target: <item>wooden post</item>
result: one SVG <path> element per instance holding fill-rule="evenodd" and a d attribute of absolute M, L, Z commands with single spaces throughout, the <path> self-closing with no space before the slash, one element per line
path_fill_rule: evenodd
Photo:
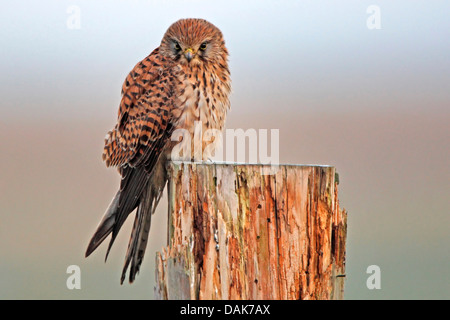
<path fill-rule="evenodd" d="M 334 167 L 320 166 L 280 165 L 275 174 L 270 174 L 270 166 L 259 165 L 174 162 L 169 164 L 170 177 L 168 187 L 169 209 L 168 236 L 168 247 L 156 255 L 156 277 L 155 298 L 160 299 L 343 299 L 345 273 L 346 212 L 340 209 L 338 201 Z"/>

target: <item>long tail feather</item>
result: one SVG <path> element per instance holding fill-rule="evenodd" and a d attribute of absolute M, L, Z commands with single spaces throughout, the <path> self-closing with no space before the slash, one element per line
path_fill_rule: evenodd
<path fill-rule="evenodd" d="M 120 195 L 120 191 L 118 191 L 113 199 L 110 204 L 90 241 L 84 257 L 88 257 L 105 239 L 112 231 L 115 223 L 116 217 L 119 201 Z"/>
<path fill-rule="evenodd" d="M 112 235 L 105 258 L 105 262 L 109 254 L 110 250 L 119 231 L 129 214 L 138 206 L 141 195 L 151 176 L 143 170 L 145 169 L 124 168 L 123 176 L 119 190 L 116 194 L 98 226 L 96 231 L 90 241 L 85 256 L 89 256 L 105 239 L 111 232 Z"/>
<path fill-rule="evenodd" d="M 120 190 L 121 196 L 119 200 L 117 213 L 115 217 L 115 222 L 112 229 L 112 234 L 111 239 L 109 243 L 105 259 L 106 260 L 114 242 L 123 224 L 126 220 L 128 216 L 135 208 L 139 206 L 140 199 L 142 194 L 146 187 L 151 176 L 142 169 L 132 169 L 130 183 L 127 183 L 128 179 L 122 184 Z"/>
<path fill-rule="evenodd" d="M 155 210 L 163 192 L 167 179 L 167 175 L 165 167 L 165 161 L 161 159 L 155 165 L 150 173 L 141 168 L 124 167 L 122 171 L 122 179 L 120 188 L 106 211 L 89 244 L 86 253 L 87 258 L 111 233 L 111 237 L 105 257 L 105 262 L 120 229 L 130 213 L 137 208 L 136 214 L 130 239 L 121 278 L 121 284 L 123 283 L 128 267 L 130 267 L 129 278 L 129 283 L 133 282 L 142 262 L 147 244 L 151 223 L 151 217 Z"/>
<path fill-rule="evenodd" d="M 152 199 L 146 195 L 150 194 L 151 186 L 148 186 L 146 190 L 143 194 L 143 198 L 140 204 L 136 213 L 135 219 L 127 251 L 124 265 L 121 277 L 121 285 L 124 281 L 126 276 L 126 272 L 131 261 L 131 266 L 129 282 L 133 282 L 136 274 L 138 270 L 134 267 L 136 254 L 140 243 L 144 238 L 145 243 L 147 238 L 151 223 Z M 145 245 L 144 246 L 145 251 Z"/>
<path fill-rule="evenodd" d="M 153 171 L 152 177 L 144 191 L 137 211 L 129 243 L 124 265 L 121 278 L 121 285 L 126 277 L 126 271 L 130 265 L 129 280 L 131 284 L 134 280 L 136 275 L 139 271 L 140 266 L 142 263 L 148 240 L 151 223 L 151 219 L 162 195 L 166 181 L 166 173 L 164 168 L 160 166 L 157 170 Z"/>

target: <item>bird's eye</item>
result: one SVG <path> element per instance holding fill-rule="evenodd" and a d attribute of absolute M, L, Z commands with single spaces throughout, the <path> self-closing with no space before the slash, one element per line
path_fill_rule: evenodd
<path fill-rule="evenodd" d="M 181 47 L 178 42 L 175 41 L 174 43 L 174 47 L 176 51 L 181 51 Z"/>
<path fill-rule="evenodd" d="M 207 42 L 203 42 L 200 46 L 199 49 L 203 51 L 205 50 L 207 46 Z"/>

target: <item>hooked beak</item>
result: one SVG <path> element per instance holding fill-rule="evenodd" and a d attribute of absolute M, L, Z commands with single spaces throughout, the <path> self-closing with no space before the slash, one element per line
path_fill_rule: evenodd
<path fill-rule="evenodd" d="M 192 48 L 187 48 L 189 49 L 186 49 L 184 53 L 185 57 L 189 63 L 191 61 L 195 54 Z"/>

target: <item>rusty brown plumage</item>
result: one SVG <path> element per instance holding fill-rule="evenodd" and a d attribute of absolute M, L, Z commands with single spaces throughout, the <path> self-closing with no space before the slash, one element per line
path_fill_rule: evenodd
<path fill-rule="evenodd" d="M 102 157 L 107 166 L 117 166 L 122 177 L 119 190 L 113 199 L 89 244 L 86 255 L 90 255 L 110 233 L 112 234 L 107 255 L 122 225 L 130 213 L 137 208 L 135 219 L 122 274 L 121 284 L 130 265 L 129 281 L 133 282 L 142 262 L 147 242 L 151 219 L 167 180 L 165 165 L 178 141 L 172 141 L 171 136 L 175 129 L 184 129 L 194 137 L 194 123 L 201 123 L 203 132 L 209 129 L 223 129 L 229 104 L 228 98 L 231 88 L 230 73 L 228 67 L 228 54 L 221 31 L 206 20 L 198 19 L 182 19 L 171 25 L 165 34 L 159 47 L 133 68 L 124 81 L 116 126 L 107 134 Z M 190 159 L 194 158 L 194 153 L 183 156 Z M 202 153 L 202 159 L 208 158 L 210 154 Z M 188 142 L 183 139 L 182 143 Z"/>

